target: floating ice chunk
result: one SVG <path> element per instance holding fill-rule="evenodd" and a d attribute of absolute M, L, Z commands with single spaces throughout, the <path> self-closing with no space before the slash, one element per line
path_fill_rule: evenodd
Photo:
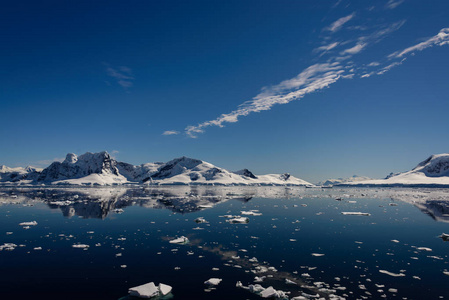
<path fill-rule="evenodd" d="M 32 221 L 30 222 L 25 222 L 19 223 L 19 226 L 36 226 L 38 223 L 36 221 Z"/>
<path fill-rule="evenodd" d="M 287 284 L 297 285 L 297 283 L 287 278 L 285 280 L 286 285 Z"/>
<path fill-rule="evenodd" d="M 431 248 L 425 247 L 417 247 L 416 249 L 418 250 L 431 252 L 433 250 Z"/>
<path fill-rule="evenodd" d="M 316 253 L 312 253 L 311 255 L 316 257 L 320 257 L 326 255 L 324 254 Z"/>
<path fill-rule="evenodd" d="M 212 267 L 212 271 L 219 271 L 219 268 L 214 267 L 213 269 Z"/>
<path fill-rule="evenodd" d="M 176 244 L 186 244 L 190 241 L 189 240 L 187 237 L 183 236 L 179 237 L 179 238 L 169 241 L 169 243 Z"/>
<path fill-rule="evenodd" d="M 238 218 L 234 218 L 226 220 L 228 222 L 232 224 L 244 224 L 249 223 L 249 218 L 245 217 L 236 217 Z"/>
<path fill-rule="evenodd" d="M 444 274 L 449 276 L 449 272 L 447 271 L 443 271 L 443 275 Z"/>
<path fill-rule="evenodd" d="M 443 233 L 442 232 L 441 236 L 438 236 L 444 240 L 442 241 L 449 241 L 449 234 Z"/>
<path fill-rule="evenodd" d="M 132 296 L 143 298 L 149 298 L 154 297 L 159 295 L 159 290 L 154 283 L 155 282 L 149 282 L 151 283 L 144 284 L 139 286 L 133 287 L 129 289 L 129 294 Z"/>
<path fill-rule="evenodd" d="M 42 247 L 34 247 L 33 250 L 42 250 Z"/>
<path fill-rule="evenodd" d="M 160 283 L 158 287 L 161 295 L 164 296 L 168 294 L 172 291 L 172 287 L 168 285 L 161 283 Z"/>
<path fill-rule="evenodd" d="M 17 246 L 16 244 L 10 243 L 5 243 L 2 245 L 0 245 L 0 251 L 4 250 L 9 251 L 10 251 L 14 250 Z"/>
<path fill-rule="evenodd" d="M 263 214 L 261 213 L 257 210 L 251 210 L 249 211 L 241 211 L 241 214 L 244 215 L 259 216 L 260 216 Z"/>
<path fill-rule="evenodd" d="M 405 274 L 401 273 L 394 273 L 384 270 L 379 270 L 380 273 L 386 274 L 390 276 L 397 277 L 407 276 Z"/>
<path fill-rule="evenodd" d="M 120 208 L 116 208 L 118 209 L 114 209 L 113 211 L 118 214 L 120 214 L 124 212 L 124 210 Z"/>
<path fill-rule="evenodd" d="M 395 243 L 399 243 L 399 241 L 394 239 L 395 240 L 390 240 Z"/>
<path fill-rule="evenodd" d="M 397 289 L 393 288 L 389 288 L 388 291 L 392 293 L 396 293 L 399 291 Z"/>
<path fill-rule="evenodd" d="M 262 277 L 255 276 L 254 281 L 254 282 L 258 283 L 263 282 L 266 277 L 267 276 L 260 276 Z"/>
<path fill-rule="evenodd" d="M 199 217 L 194 220 L 196 223 L 208 223 L 203 217 Z"/>
<path fill-rule="evenodd" d="M 72 247 L 74 248 L 78 248 L 85 249 L 90 247 L 89 245 L 85 244 L 73 244 Z"/>
<path fill-rule="evenodd" d="M 204 284 L 209 285 L 216 286 L 223 280 L 219 278 L 212 278 L 208 279 L 208 280 L 204 282 Z"/>
<path fill-rule="evenodd" d="M 263 298 L 273 298 L 283 299 L 287 298 L 288 300 L 286 293 L 282 291 L 278 290 L 276 290 L 271 286 L 262 291 L 259 295 Z"/>
<path fill-rule="evenodd" d="M 364 216 L 368 216 L 372 215 L 370 213 L 356 212 L 341 212 L 342 215 L 349 215 Z"/>
<path fill-rule="evenodd" d="M 122 265 L 119 267 L 123 268 L 127 268 L 127 265 Z"/>

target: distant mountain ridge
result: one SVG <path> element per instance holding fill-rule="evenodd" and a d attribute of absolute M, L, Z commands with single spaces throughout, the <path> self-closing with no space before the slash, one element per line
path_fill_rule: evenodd
<path fill-rule="evenodd" d="M 107 151 L 96 153 L 88 152 L 79 156 L 69 152 L 63 162 L 54 162 L 42 170 L 31 168 L 10 168 L 2 166 L 0 170 L 0 182 L 6 183 L 29 184 L 61 184 L 84 185 L 110 185 L 133 184 L 164 185 L 281 185 L 304 186 L 313 186 L 312 184 L 287 173 L 283 174 L 254 175 L 251 171 L 245 169 L 235 172 L 231 172 L 225 169 L 217 167 L 212 164 L 196 159 L 185 157 L 176 158 L 166 163 L 148 163 L 135 166 L 124 162 L 117 162 Z"/>
<path fill-rule="evenodd" d="M 428 158 L 420 163 L 410 171 L 398 173 L 391 173 L 384 179 L 377 179 L 353 182 L 348 182 L 339 185 L 352 186 L 445 186 L 449 186 L 449 153 L 444 153 L 442 154 L 432 155 Z"/>

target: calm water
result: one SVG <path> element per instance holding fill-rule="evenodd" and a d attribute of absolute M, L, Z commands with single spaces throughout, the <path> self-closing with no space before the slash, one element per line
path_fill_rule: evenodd
<path fill-rule="evenodd" d="M 262 299 L 257 295 L 235 285 L 238 280 L 245 286 L 253 283 L 255 276 L 267 276 L 260 285 L 290 292 L 290 298 L 304 294 L 317 294 L 326 299 L 330 293 L 349 299 L 374 299 L 383 297 L 389 299 L 448 299 L 449 268 L 448 261 L 449 244 L 437 236 L 449 231 L 449 190 L 398 189 L 384 190 L 362 189 L 241 188 L 171 187 L 162 189 L 144 188 L 59 188 L 55 189 L 7 188 L 0 189 L 0 245 L 11 243 L 18 245 L 13 251 L 0 250 L 0 289 L 3 299 L 118 299 L 126 296 L 128 288 L 153 281 L 172 285 L 174 299 Z M 242 215 L 242 211 L 257 210 L 258 216 L 248 215 L 249 224 L 230 224 L 225 215 Z M 213 277 L 224 279 L 215 289 L 209 289 L 203 282 Z M 185 245 L 172 244 L 168 241 L 181 236 L 189 237 L 190 242 Z M 371 216 L 342 215 L 342 212 L 364 212 Z M 27 229 L 18 223 L 37 221 Z M 197 217 L 204 217 L 209 223 L 195 223 Z M 73 244 L 87 244 L 88 248 L 73 248 Z M 287 285 L 286 278 L 296 283 Z M 256 273 L 267 268 L 266 272 Z"/>

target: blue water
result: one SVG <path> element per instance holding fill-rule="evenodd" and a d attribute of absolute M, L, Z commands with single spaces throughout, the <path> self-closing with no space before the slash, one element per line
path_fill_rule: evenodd
<path fill-rule="evenodd" d="M 445 202 L 433 203 L 431 197 L 427 202 L 427 210 L 420 209 L 406 198 L 395 199 L 377 194 L 376 190 L 366 190 L 364 197 L 359 190 L 322 190 L 271 188 L 269 192 L 259 193 L 257 189 L 183 188 L 160 189 L 124 188 L 83 189 L 11 188 L 0 190 L 0 244 L 13 243 L 19 246 L 12 251 L 0 250 L 0 288 L 2 299 L 118 299 L 127 295 L 128 288 L 153 281 L 172 285 L 174 299 L 262 299 L 257 295 L 236 286 L 238 280 L 245 286 L 252 284 L 255 276 L 271 275 L 261 285 L 291 292 L 290 298 L 304 293 L 327 295 L 316 282 L 321 282 L 330 289 L 344 286 L 333 293 L 350 300 L 364 296 L 375 299 L 384 295 L 388 299 L 434 299 L 449 297 L 446 287 L 449 277 L 442 272 L 449 270 L 448 259 L 449 243 L 437 237 L 443 232 L 449 233 L 449 217 L 445 213 Z M 238 215 L 247 210 L 258 210 L 262 216 L 249 216 L 248 224 L 229 224 L 224 215 Z M 277 268 L 277 272 L 253 274 L 255 264 L 248 260 L 255 256 L 260 264 Z M 203 282 L 212 277 L 224 279 L 215 289 L 209 291 Z M 180 236 L 187 236 L 191 242 L 185 245 L 171 244 L 167 241 Z M 340 214 L 347 211 L 371 213 L 371 216 L 348 216 Z M 28 221 L 37 221 L 38 225 L 25 229 L 17 224 Z M 72 248 L 79 243 L 90 245 L 87 250 Z M 50 202 L 71 200 L 70 205 L 62 206 Z M 193 219 L 204 217 L 209 223 L 196 224 Z M 406 276 L 394 277 L 378 271 L 383 270 Z M 285 278 L 295 281 L 297 285 L 285 284 Z M 447 192 L 441 189 L 437 195 L 444 198 Z M 428 247 L 433 251 L 417 250 L 417 247 Z M 212 208 L 201 208 L 201 205 L 212 204 Z M 117 208 L 123 208 L 123 213 L 113 212 Z M 340 201 L 334 200 L 339 194 L 344 198 Z M 313 257 L 312 253 L 325 254 Z M 300 276 L 307 272 L 311 277 Z M 411 190 L 411 194 L 421 191 Z"/>

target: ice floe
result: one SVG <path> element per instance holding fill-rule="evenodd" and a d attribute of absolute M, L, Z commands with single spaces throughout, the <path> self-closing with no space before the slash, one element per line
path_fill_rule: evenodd
<path fill-rule="evenodd" d="M 145 284 L 130 288 L 129 289 L 129 295 L 132 296 L 142 298 L 151 298 L 160 296 L 164 296 L 170 293 L 172 289 L 172 287 L 168 285 L 160 283 L 159 286 L 156 286 L 153 281 Z"/>
<path fill-rule="evenodd" d="M 183 236 L 180 237 L 169 241 L 169 243 L 176 244 L 186 244 L 190 241 L 189 240 L 187 237 Z"/>

